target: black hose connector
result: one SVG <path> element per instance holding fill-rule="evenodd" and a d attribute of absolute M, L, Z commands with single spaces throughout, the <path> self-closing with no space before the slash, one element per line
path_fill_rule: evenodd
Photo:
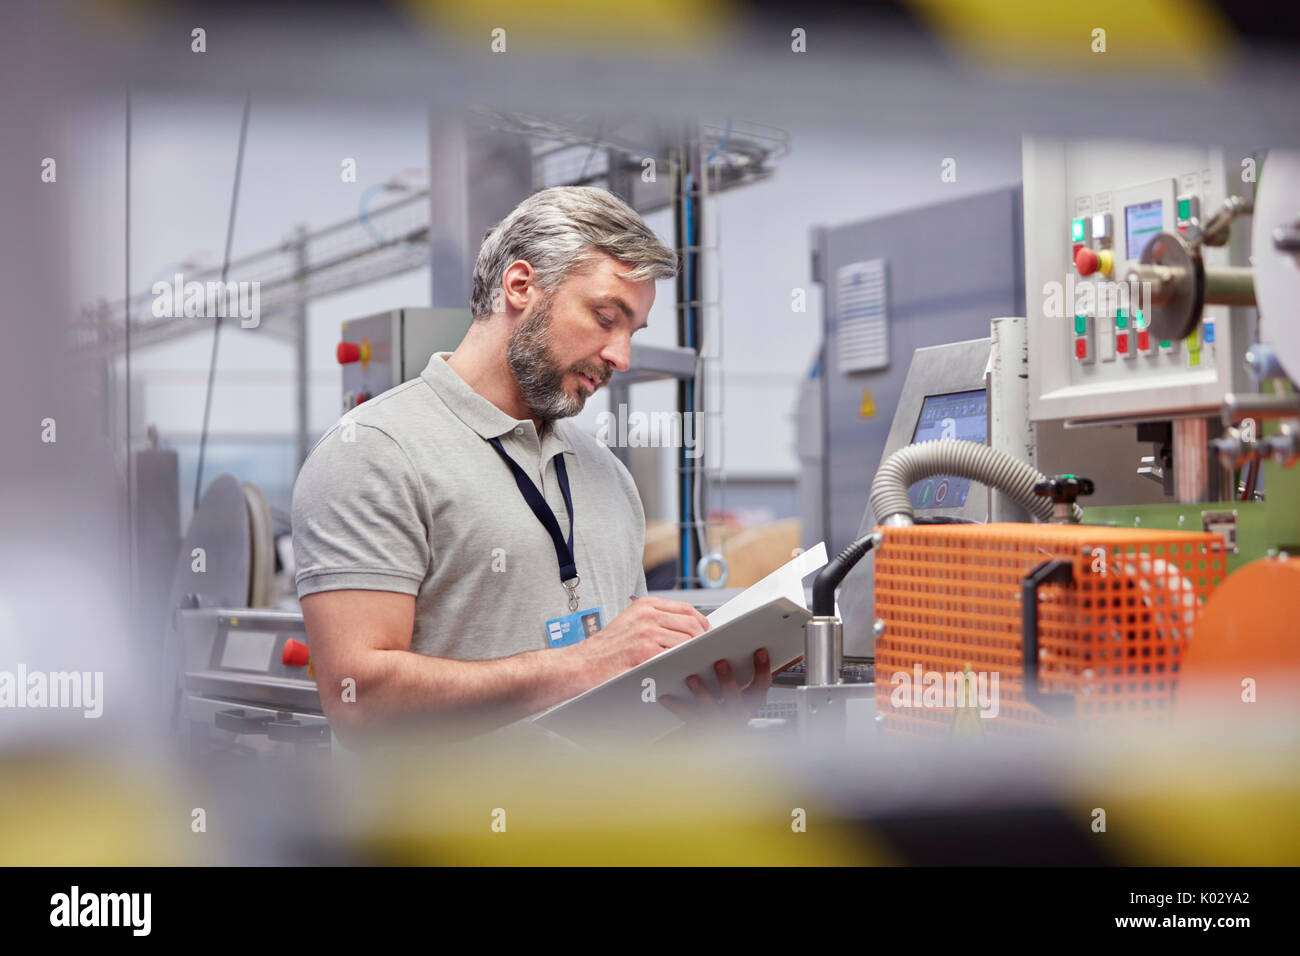
<path fill-rule="evenodd" d="M 813 614 L 817 617 L 833 617 L 835 606 L 835 592 L 842 581 L 858 562 L 873 548 L 875 530 L 849 545 L 824 566 L 815 578 L 812 591 Z"/>
<path fill-rule="evenodd" d="M 1059 717 L 1073 717 L 1076 702 L 1071 694 L 1065 693 L 1046 693 L 1039 690 L 1039 638 L 1038 601 L 1039 589 L 1045 584 L 1073 585 L 1073 564 L 1067 560 L 1048 560 L 1038 565 L 1022 581 L 1022 632 L 1023 640 L 1022 669 L 1024 694 L 1027 701 L 1045 713 Z"/>

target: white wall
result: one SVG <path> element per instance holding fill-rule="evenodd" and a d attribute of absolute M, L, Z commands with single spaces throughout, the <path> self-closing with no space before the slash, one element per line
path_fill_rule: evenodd
<path fill-rule="evenodd" d="M 279 244 L 299 223 L 311 230 L 356 216 L 362 191 L 405 170 L 409 182 L 420 185 L 427 162 L 427 109 L 422 105 L 347 105 L 253 101 L 232 246 L 233 259 Z M 131 287 L 136 293 L 177 272 L 177 263 L 191 257 L 203 268 L 222 264 L 242 109 L 242 99 L 135 95 L 132 106 Z M 242 469 L 241 477 L 278 487 L 281 499 L 292 479 L 292 445 L 295 426 L 294 359 L 292 346 L 255 330 L 228 326 L 222 331 L 213 397 L 206 482 L 224 467 Z M 87 107 L 69 135 L 69 163 L 59 172 L 75 192 L 78 217 L 70 260 L 76 302 L 120 298 L 124 282 L 125 99 L 108 97 Z M 141 439 L 144 425 L 156 425 L 164 441 L 182 449 L 182 501 L 186 508 L 192 476 L 185 453 L 200 432 L 212 338 L 210 321 L 198 320 L 202 326 L 191 336 L 146 349 L 134 349 L 131 357 L 133 438 Z M 312 302 L 308 315 L 310 433 L 312 440 L 340 414 L 341 376 L 333 354 L 343 320 L 392 306 L 428 305 L 429 276 L 426 268 Z M 339 173 L 345 156 L 357 162 L 357 183 L 344 183 Z M 224 455 L 220 446 L 233 440 L 241 446 Z M 372 198 L 388 202 L 391 193 Z"/>

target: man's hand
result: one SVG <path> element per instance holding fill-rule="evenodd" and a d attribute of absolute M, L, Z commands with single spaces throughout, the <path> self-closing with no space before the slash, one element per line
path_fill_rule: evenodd
<path fill-rule="evenodd" d="M 582 656 L 589 670 L 592 686 L 619 674 L 666 650 L 701 634 L 709 628 L 708 620 L 689 603 L 649 597 L 637 599 L 593 636 L 571 646 L 573 653 Z"/>
<path fill-rule="evenodd" d="M 740 687 L 730 666 L 726 660 L 715 661 L 714 668 L 722 693 L 722 700 L 717 700 L 698 675 L 692 675 L 686 679 L 687 688 L 693 693 L 693 698 L 681 698 L 671 695 L 659 695 L 658 702 L 693 729 L 735 729 L 757 715 L 765 700 L 773 679 L 768 652 L 765 648 L 756 651 L 753 658 L 754 676 L 744 688 Z"/>

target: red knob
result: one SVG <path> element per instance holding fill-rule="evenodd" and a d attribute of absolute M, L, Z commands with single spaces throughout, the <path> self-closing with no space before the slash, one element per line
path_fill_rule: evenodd
<path fill-rule="evenodd" d="M 1083 276 L 1091 275 L 1098 270 L 1100 262 L 1098 254 L 1094 251 L 1084 246 L 1079 246 L 1075 252 L 1074 261 L 1079 274 Z"/>
<path fill-rule="evenodd" d="M 307 665 L 309 658 L 309 649 L 307 645 L 289 637 L 283 646 L 281 657 L 281 662 L 286 666 L 300 667 Z"/>
<path fill-rule="evenodd" d="M 367 401 L 371 396 L 367 393 L 363 391 L 358 393 L 356 397 L 356 405 L 358 406 L 363 403 Z"/>
<path fill-rule="evenodd" d="M 340 342 L 337 348 L 336 353 L 337 361 L 341 364 L 349 364 L 359 361 L 361 357 L 361 347 L 358 343 L 344 342 Z"/>

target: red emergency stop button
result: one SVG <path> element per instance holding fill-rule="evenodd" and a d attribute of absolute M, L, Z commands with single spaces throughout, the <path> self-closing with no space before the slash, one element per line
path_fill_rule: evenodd
<path fill-rule="evenodd" d="M 294 639 L 288 638 L 282 648 L 281 661 L 285 666 L 299 667 L 307 665 L 309 660 L 309 649 L 307 645 Z"/>
<path fill-rule="evenodd" d="M 359 361 L 364 365 L 370 362 L 371 356 L 371 348 L 368 338 L 364 337 L 360 343 L 342 342 L 337 346 L 336 355 L 339 364 L 349 364 Z"/>
<path fill-rule="evenodd" d="M 1075 250 L 1074 261 L 1079 274 L 1083 276 L 1088 276 L 1099 270 L 1100 258 L 1096 252 L 1080 244 Z"/>

